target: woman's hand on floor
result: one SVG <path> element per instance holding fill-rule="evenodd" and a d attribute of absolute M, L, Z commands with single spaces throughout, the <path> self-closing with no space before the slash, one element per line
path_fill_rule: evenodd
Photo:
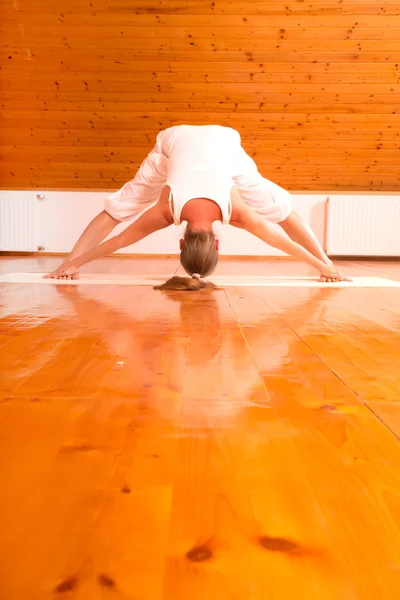
<path fill-rule="evenodd" d="M 72 263 L 67 262 L 61 265 L 54 271 L 44 276 L 44 278 L 60 279 L 65 280 L 75 280 L 79 279 L 79 275 L 78 268 Z"/>

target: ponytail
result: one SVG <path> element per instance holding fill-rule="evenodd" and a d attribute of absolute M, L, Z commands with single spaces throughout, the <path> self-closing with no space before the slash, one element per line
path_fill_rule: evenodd
<path fill-rule="evenodd" d="M 215 284 L 211 282 L 200 279 L 200 276 L 197 277 L 198 274 L 193 274 L 192 277 L 187 277 L 175 276 L 170 279 L 163 284 L 158 286 L 155 286 L 154 289 L 159 290 L 165 290 L 188 291 L 195 291 L 208 288 L 216 288 Z"/>

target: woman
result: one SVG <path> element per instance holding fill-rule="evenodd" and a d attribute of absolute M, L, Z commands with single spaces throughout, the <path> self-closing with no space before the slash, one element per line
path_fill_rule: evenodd
<path fill-rule="evenodd" d="M 218 221 L 244 229 L 276 248 L 303 260 L 318 269 L 323 281 L 339 281 L 344 279 L 324 253 L 311 230 L 292 209 L 291 197 L 288 192 L 261 176 L 254 162 L 243 150 L 239 133 L 233 129 L 216 125 L 198 126 L 181 125 L 167 129 L 158 134 L 155 147 L 143 163 L 134 179 L 117 192 L 107 198 L 104 211 L 91 222 L 73 249 L 66 262 L 46 277 L 58 279 L 77 278 L 80 266 L 130 245 L 163 228 L 187 222 L 185 234 L 180 243 L 182 265 L 191 278 L 174 277 L 161 287 L 171 289 L 198 289 L 211 285 L 201 279 L 213 273 L 218 261 L 218 242 L 213 231 L 213 222 Z M 136 218 L 134 222 L 121 233 L 105 242 L 100 243 L 119 222 Z M 271 224 L 278 223 L 283 231 Z"/>

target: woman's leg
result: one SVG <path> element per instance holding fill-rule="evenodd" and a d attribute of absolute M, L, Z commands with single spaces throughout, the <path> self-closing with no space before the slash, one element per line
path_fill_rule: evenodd
<path fill-rule="evenodd" d="M 328 265 L 332 265 L 332 263 L 322 248 L 310 226 L 304 222 L 300 215 L 293 210 L 286 219 L 278 223 L 292 240 L 300 245 L 316 257 Z"/>
<path fill-rule="evenodd" d="M 317 239 L 311 228 L 292 208 L 292 199 L 290 193 L 279 186 L 263 177 L 258 171 L 256 163 L 246 153 L 241 146 L 236 153 L 235 173 L 233 179 L 242 199 L 258 213 L 265 220 L 279 224 L 291 239 L 327 265 L 331 266 L 332 264 Z"/>
<path fill-rule="evenodd" d="M 70 262 L 94 248 L 103 241 L 120 222 L 135 219 L 157 202 L 166 179 L 168 160 L 162 153 L 161 144 L 164 132 L 160 132 L 157 138 L 156 145 L 141 165 L 133 180 L 125 184 L 121 189 L 107 197 L 105 201 L 105 210 L 95 217 L 82 234 L 69 255 L 62 263 Z M 70 276 L 64 276 L 68 279 L 76 279 L 80 276 L 76 273 Z"/>
<path fill-rule="evenodd" d="M 74 246 L 71 252 L 64 262 L 72 262 L 74 258 L 78 257 L 94 247 L 104 240 L 119 223 L 119 221 L 111 216 L 104 210 L 92 220 L 86 228 Z"/>
<path fill-rule="evenodd" d="M 63 264 L 71 262 L 79 256 L 85 253 L 93 248 L 103 241 L 120 222 L 104 210 L 91 221 L 77 241 L 69 255 L 64 259 Z M 69 279 L 74 280 L 79 278 L 79 273 L 75 273 L 72 275 L 66 275 L 64 279 Z"/>

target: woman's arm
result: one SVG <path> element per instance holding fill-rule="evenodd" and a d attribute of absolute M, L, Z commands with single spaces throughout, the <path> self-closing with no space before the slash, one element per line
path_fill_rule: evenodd
<path fill-rule="evenodd" d="M 256 213 L 246 208 L 239 213 L 231 224 L 235 226 L 246 230 L 271 246 L 276 248 L 290 255 L 301 259 L 318 269 L 322 276 L 328 279 L 344 279 L 335 270 L 333 266 L 327 264 L 313 255 L 307 250 L 289 238 L 272 224 L 264 220 Z"/>
<path fill-rule="evenodd" d="M 117 250 L 135 243 L 146 237 L 154 232 L 167 227 L 172 224 L 172 218 L 160 204 L 157 204 L 147 211 L 131 225 L 118 235 L 100 244 L 78 257 L 61 265 L 56 271 L 45 276 L 47 278 L 61 279 L 62 278 L 68 278 L 77 271 L 80 267 L 89 262 L 113 253 Z"/>

